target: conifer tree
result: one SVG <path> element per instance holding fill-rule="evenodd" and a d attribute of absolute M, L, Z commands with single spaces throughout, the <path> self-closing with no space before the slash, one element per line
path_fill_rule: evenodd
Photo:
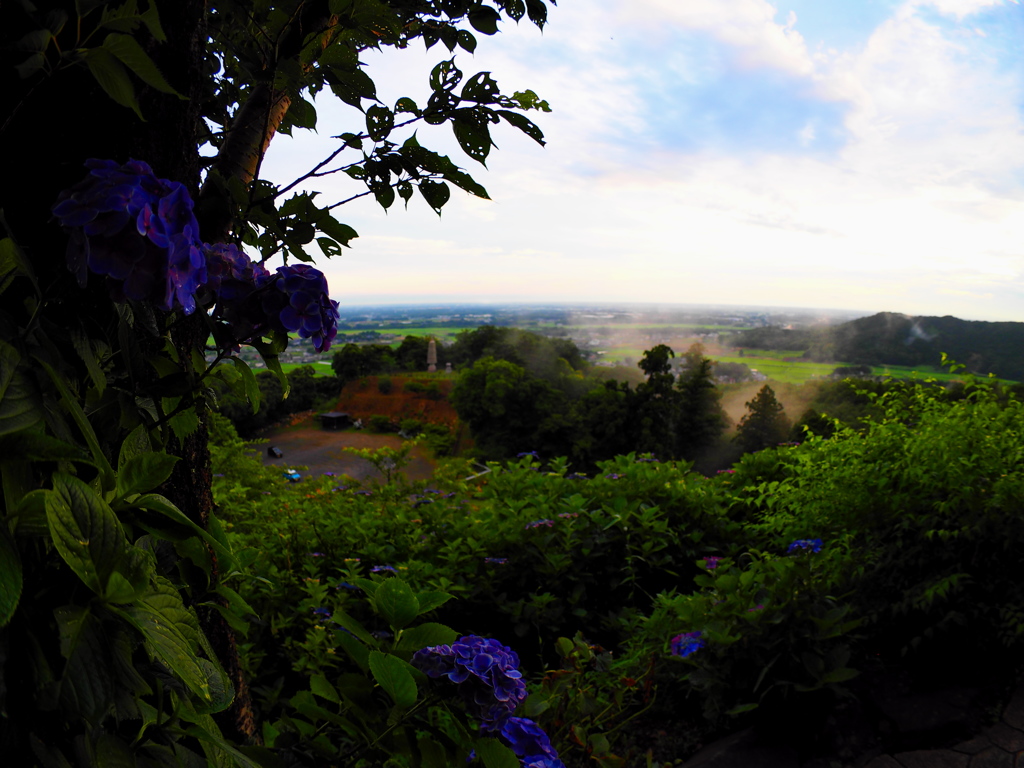
<path fill-rule="evenodd" d="M 745 452 L 754 452 L 786 441 L 791 427 L 789 419 L 785 414 L 783 405 L 779 403 L 772 388 L 766 384 L 759 391 L 753 400 L 746 403 L 748 414 L 742 418 L 734 439 Z"/>

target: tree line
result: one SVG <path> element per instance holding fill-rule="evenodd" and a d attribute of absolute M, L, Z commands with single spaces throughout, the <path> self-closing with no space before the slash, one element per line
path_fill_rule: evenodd
<path fill-rule="evenodd" d="M 990 373 L 1005 379 L 1024 380 L 1024 364 L 1019 353 L 1024 346 L 1024 323 L 968 321 L 953 317 L 916 317 L 895 313 L 883 312 L 823 329 L 786 329 L 775 327 L 758 328 L 740 332 L 728 337 L 726 343 L 740 347 L 802 351 L 805 358 L 821 362 L 838 361 L 861 365 L 942 366 L 943 354 L 965 365 L 970 372 L 983 375 Z"/>

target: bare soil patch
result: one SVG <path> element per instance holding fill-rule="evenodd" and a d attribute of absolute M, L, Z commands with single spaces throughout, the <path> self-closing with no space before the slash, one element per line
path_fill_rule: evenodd
<path fill-rule="evenodd" d="M 259 449 L 265 466 L 281 467 L 282 472 L 288 468 L 306 466 L 310 474 L 334 473 L 347 475 L 357 480 L 383 479 L 380 473 L 367 461 L 344 451 L 345 448 L 400 448 L 404 441 L 396 435 L 375 434 L 357 430 L 335 431 L 322 430 L 312 419 L 293 426 L 273 428 L 259 438 L 267 442 Z M 410 460 L 403 473 L 409 481 L 427 480 L 433 475 L 435 463 L 424 446 L 416 445 L 410 455 Z M 283 452 L 282 458 L 273 458 L 266 452 L 269 446 L 275 446 Z"/>

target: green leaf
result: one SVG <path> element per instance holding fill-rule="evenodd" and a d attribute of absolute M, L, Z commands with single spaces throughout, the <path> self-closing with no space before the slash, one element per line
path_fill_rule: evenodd
<path fill-rule="evenodd" d="M 419 603 L 419 615 L 423 615 L 454 598 L 451 594 L 445 592 L 435 591 L 430 592 L 422 592 L 417 594 L 417 598 Z"/>
<path fill-rule="evenodd" d="M 516 127 L 544 147 L 545 144 L 543 134 L 539 127 L 523 115 L 519 113 L 508 110 L 496 110 L 495 112 L 510 124 Z"/>
<path fill-rule="evenodd" d="M 189 407 L 168 420 L 168 424 L 179 441 L 183 441 L 197 429 L 200 424 L 198 416 L 194 407 Z"/>
<path fill-rule="evenodd" d="M 428 736 L 423 736 L 418 739 L 417 744 L 424 768 L 449 768 L 450 764 L 447 753 L 442 745 Z"/>
<path fill-rule="evenodd" d="M 433 68 L 429 80 L 431 89 L 435 91 L 450 91 L 462 81 L 463 73 L 454 65 L 454 59 L 440 62 Z"/>
<path fill-rule="evenodd" d="M 357 238 L 358 234 L 353 228 L 338 221 L 329 214 L 318 217 L 316 224 L 317 228 L 326 235 L 344 246 L 348 246 L 351 240 Z"/>
<path fill-rule="evenodd" d="M 859 671 L 847 667 L 843 667 L 829 672 L 821 678 L 821 682 L 830 684 L 844 682 L 853 678 L 859 675 Z"/>
<path fill-rule="evenodd" d="M 185 608 L 180 595 L 171 583 L 157 576 L 153 581 L 152 589 L 134 604 L 121 609 L 114 609 L 130 621 L 141 633 L 151 654 L 163 663 L 194 693 L 206 702 L 211 702 L 213 698 L 208 677 L 200 663 L 197 653 L 200 644 L 198 624 L 193 614 Z"/>
<path fill-rule="evenodd" d="M 394 126 L 394 113 L 386 107 L 379 105 L 374 105 L 366 110 L 366 119 L 367 131 L 371 139 L 377 142 L 382 141 L 387 138 Z"/>
<path fill-rule="evenodd" d="M 41 432 L 25 430 L 16 433 L 0 436 L 0 461 L 53 461 L 66 460 L 90 463 L 88 454 L 81 448 L 49 436 Z"/>
<path fill-rule="evenodd" d="M 336 610 L 332 616 L 332 620 L 341 626 L 365 644 L 369 646 L 376 646 L 376 641 L 362 625 L 362 624 L 342 610 Z"/>
<path fill-rule="evenodd" d="M 135 96 L 132 84 L 122 64 L 110 51 L 101 47 L 84 50 L 82 57 L 93 76 L 109 97 L 117 103 L 134 111 L 140 120 L 144 120 Z"/>
<path fill-rule="evenodd" d="M 500 18 L 499 13 L 494 9 L 488 6 L 481 6 L 470 11 L 467 16 L 470 23 L 477 31 L 487 35 L 493 35 L 497 33 L 498 29 L 497 25 Z"/>
<path fill-rule="evenodd" d="M 497 102 L 500 96 L 500 90 L 497 84 L 491 77 L 489 72 L 479 72 L 468 80 L 461 91 L 461 99 L 473 101 L 484 104 L 491 104 Z"/>
<path fill-rule="evenodd" d="M 178 459 L 163 452 L 151 452 L 134 456 L 128 460 L 118 473 L 117 482 L 117 493 L 122 498 L 137 493 L 143 493 L 159 486 L 169 478 Z"/>
<path fill-rule="evenodd" d="M 113 470 L 102 449 L 92 426 L 78 402 L 68 388 L 63 378 L 45 361 L 36 357 L 36 361 L 46 372 L 61 396 L 61 401 L 72 417 L 82 434 L 91 452 L 93 459 L 100 472 L 101 485 L 104 490 L 111 489 L 115 484 Z M 2 371 L 3 367 L 2 354 L 4 344 L 0 341 L 0 398 L 3 398 L 3 378 Z M 0 418 L 2 418 L 2 400 L 0 400 Z M 0 433 L 4 432 L 0 427 Z"/>
<path fill-rule="evenodd" d="M 371 599 L 376 592 L 381 582 L 359 577 L 354 577 L 351 582 L 360 587 Z"/>
<path fill-rule="evenodd" d="M 459 119 L 469 110 L 459 110 L 455 119 L 452 123 L 453 131 L 463 151 L 473 159 L 485 165 L 490 149 L 493 145 L 487 122 L 474 119 Z"/>
<path fill-rule="evenodd" d="M 404 650 L 419 650 L 427 647 L 441 645 L 449 645 L 457 639 L 458 633 L 453 629 L 443 624 L 430 622 L 407 629 L 402 634 L 398 648 Z"/>
<path fill-rule="evenodd" d="M 373 599 L 377 610 L 394 629 L 402 629 L 419 614 L 419 602 L 416 596 L 405 582 L 399 578 L 393 577 L 384 581 L 377 590 Z"/>
<path fill-rule="evenodd" d="M 240 375 L 244 388 L 246 399 L 250 404 L 254 415 L 259 410 L 261 399 L 261 391 L 259 387 L 257 379 L 248 365 L 245 361 L 238 357 L 232 356 L 231 360 L 235 369 Z"/>
<path fill-rule="evenodd" d="M 119 453 L 118 460 L 118 471 L 121 471 L 129 460 L 137 456 L 148 453 L 152 451 L 152 444 L 148 432 L 145 425 L 139 425 L 128 435 L 122 443 Z"/>
<path fill-rule="evenodd" d="M 43 68 L 46 62 L 45 52 L 35 52 L 14 68 L 20 79 L 27 79 Z"/>
<path fill-rule="evenodd" d="M 46 496 L 47 518 L 54 544 L 61 556 L 89 588 L 103 596 L 110 575 L 118 565 L 127 547 L 127 542 L 119 521 L 110 508 L 90 487 L 77 478 L 57 472 L 53 478 L 54 490 Z"/>
<path fill-rule="evenodd" d="M 386 210 L 394 203 L 395 197 L 395 189 L 389 185 L 384 185 L 371 188 L 377 203 Z"/>
<path fill-rule="evenodd" d="M 477 740 L 474 744 L 475 751 L 482 760 L 486 768 L 519 768 L 520 762 L 514 752 L 507 746 L 496 739 L 490 738 L 483 738 Z"/>
<path fill-rule="evenodd" d="M 1 238 L 0 243 L 0 295 L 6 290 L 14 279 L 20 275 L 27 275 L 24 266 L 24 259 L 14 240 L 10 238 Z"/>
<path fill-rule="evenodd" d="M 758 708 L 758 703 L 746 703 L 732 708 L 726 712 L 726 715 L 735 716 Z"/>
<path fill-rule="evenodd" d="M 317 122 L 317 113 L 313 104 L 301 98 L 294 98 L 290 104 L 287 113 L 287 119 L 295 126 L 306 129 L 315 129 Z"/>
<path fill-rule="evenodd" d="M 338 67 L 329 69 L 326 79 L 334 94 L 344 102 L 358 109 L 362 109 L 361 104 L 361 99 L 376 99 L 376 89 L 374 81 L 364 72 L 360 69 L 348 70 Z"/>
<path fill-rule="evenodd" d="M 109 642 L 103 630 L 102 623 L 84 606 L 67 605 L 53 610 L 60 634 L 60 651 L 66 661 L 60 684 L 60 699 L 63 706 L 96 724 L 111 709 L 116 681 L 111 669 L 107 652 Z"/>
<path fill-rule="evenodd" d="M 150 1 L 147 10 L 140 15 L 140 17 L 154 39 L 159 42 L 166 42 L 167 38 L 162 28 L 159 18 L 157 7 L 157 3 Z"/>
<path fill-rule="evenodd" d="M 417 687 L 412 675 L 412 667 L 397 657 L 377 651 L 371 651 L 368 660 L 370 670 L 374 678 L 389 695 L 398 706 L 409 707 L 415 703 L 418 694 Z"/>
<path fill-rule="evenodd" d="M 23 585 L 23 575 L 19 552 L 15 543 L 11 538 L 5 526 L 0 526 L 0 628 L 4 627 L 11 619 L 19 602 Z"/>
<path fill-rule="evenodd" d="M 166 80 L 150 57 L 133 37 L 125 34 L 111 33 L 104 39 L 103 48 L 112 54 L 131 71 L 148 85 L 161 92 L 177 96 L 184 100 L 188 100 L 176 91 Z"/>
<path fill-rule="evenodd" d="M 396 101 L 394 111 L 397 113 L 407 113 L 419 115 L 420 111 L 415 103 L 411 98 L 405 97 L 401 97 Z"/>
<path fill-rule="evenodd" d="M 37 404 L 36 398 L 22 367 L 20 355 L 14 347 L 0 340 L 0 435 L 8 434 L 31 427 L 40 422 L 42 418 L 41 411 Z"/>
<path fill-rule="evenodd" d="M 446 184 L 442 182 L 436 182 L 426 179 L 420 182 L 418 187 L 421 194 L 430 207 L 437 213 L 440 214 L 443 207 L 450 198 L 450 190 Z"/>
<path fill-rule="evenodd" d="M 364 671 L 368 668 L 369 648 L 358 640 L 356 637 L 348 632 L 340 630 L 336 632 L 336 641 L 348 654 L 353 661 Z"/>
<path fill-rule="evenodd" d="M 341 703 L 341 700 L 335 687 L 323 675 L 317 674 L 310 679 L 311 692 L 315 695 L 334 703 Z"/>
<path fill-rule="evenodd" d="M 458 35 L 458 45 L 468 52 L 473 53 L 477 46 L 476 38 L 467 30 L 459 30 Z"/>

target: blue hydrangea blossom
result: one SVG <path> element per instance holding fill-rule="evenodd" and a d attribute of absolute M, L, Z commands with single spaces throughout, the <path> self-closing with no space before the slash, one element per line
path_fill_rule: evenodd
<path fill-rule="evenodd" d="M 787 549 L 787 554 L 802 553 L 819 553 L 823 546 L 823 541 L 819 538 L 813 539 L 799 539 L 792 542 Z"/>
<path fill-rule="evenodd" d="M 702 632 L 698 631 L 694 631 L 680 634 L 672 638 L 670 645 L 672 654 L 678 656 L 686 658 L 707 645 L 702 638 Z"/>
<path fill-rule="evenodd" d="M 520 759 L 523 766 L 542 766 L 546 768 L 564 768 L 546 733 L 533 721 L 529 719 L 516 717 L 509 717 L 502 725 L 498 735 L 506 742 Z"/>
<path fill-rule="evenodd" d="M 207 280 L 206 261 L 203 255 L 198 223 L 193 212 L 193 202 L 183 184 L 157 177 L 146 163 L 134 160 L 122 165 L 110 160 L 89 159 L 85 163 L 90 172 L 83 181 L 61 194 L 52 211 L 61 225 L 72 230 L 67 253 L 68 265 L 84 287 L 88 270 L 106 277 L 114 300 L 151 301 L 167 311 L 180 307 L 188 315 L 196 310 L 195 294 Z"/>
<path fill-rule="evenodd" d="M 487 725 L 496 725 L 509 717 L 526 697 L 526 686 L 518 669 L 519 659 L 515 652 L 494 639 L 471 635 L 459 638 L 454 644 L 427 647 L 415 653 L 411 662 L 432 678 L 446 676 L 453 682 L 461 684 L 460 693 L 470 706 L 472 712 Z"/>

